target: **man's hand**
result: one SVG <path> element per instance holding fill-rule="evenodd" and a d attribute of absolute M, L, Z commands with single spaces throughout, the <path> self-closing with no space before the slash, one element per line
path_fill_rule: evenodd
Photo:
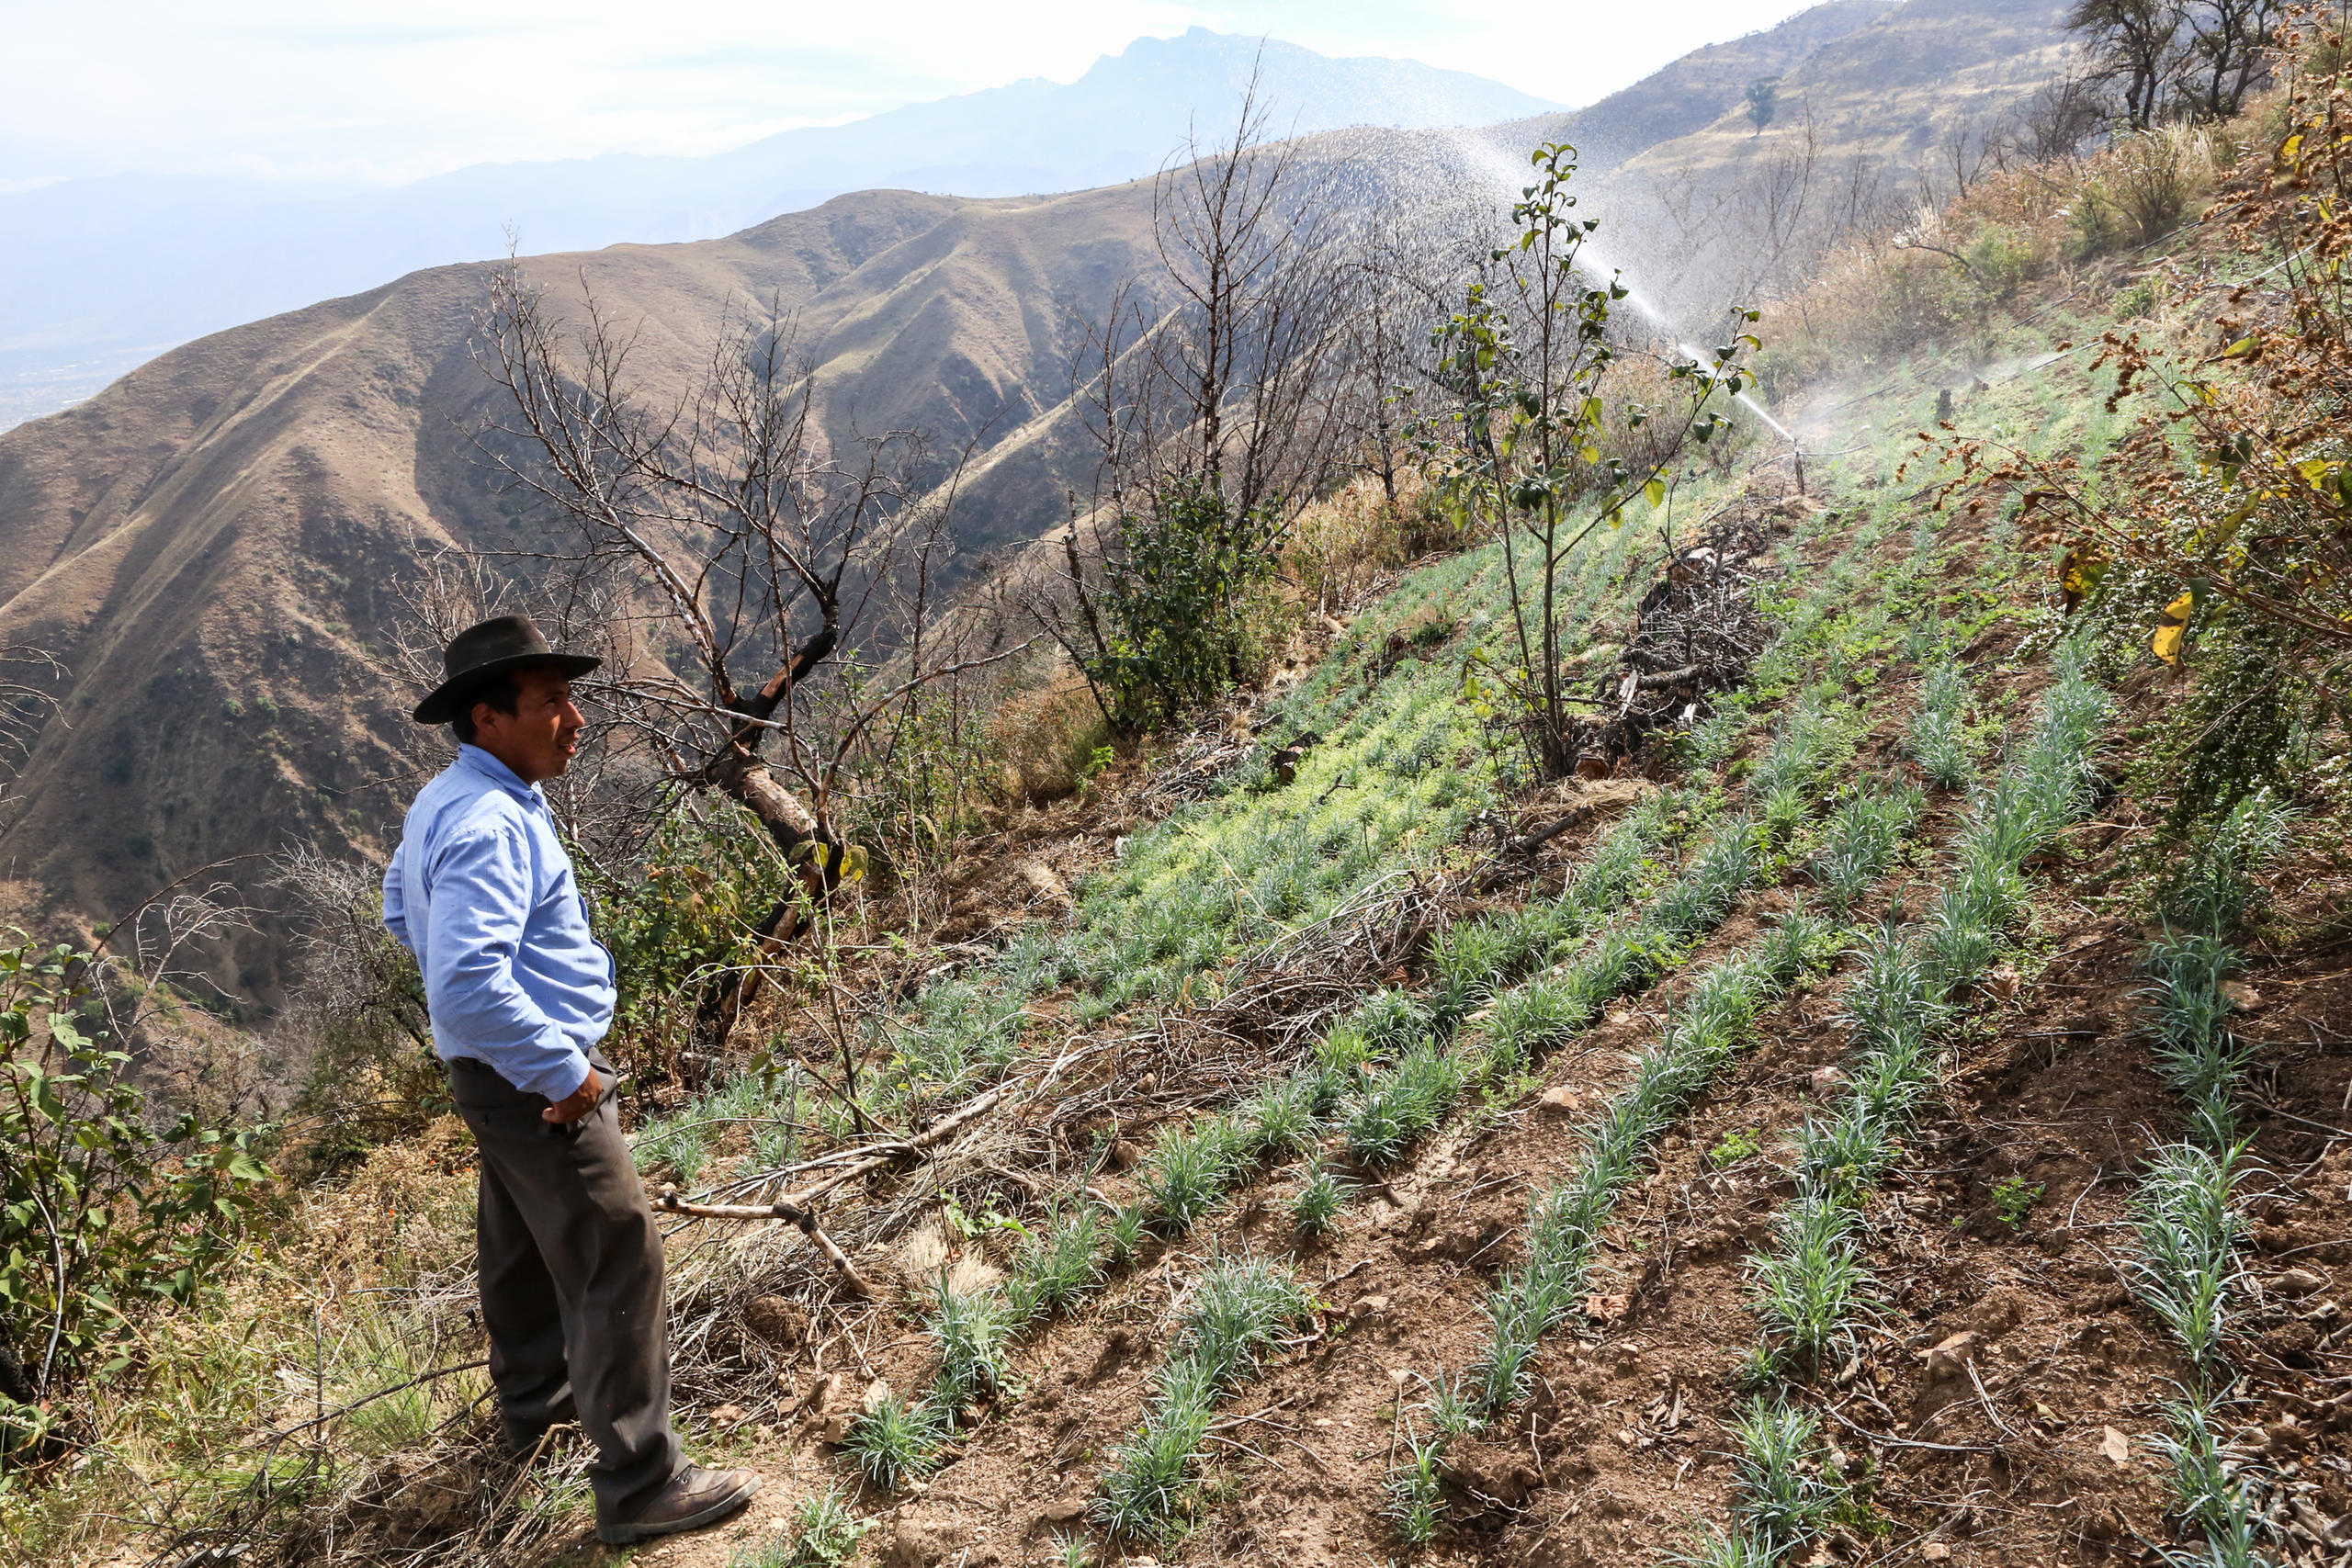
<path fill-rule="evenodd" d="M 602 1096 L 604 1085 L 596 1070 L 591 1066 L 585 1079 L 577 1090 L 565 1099 L 552 1103 L 540 1113 L 544 1122 L 560 1125 L 568 1124 L 586 1117 L 595 1109 Z"/>

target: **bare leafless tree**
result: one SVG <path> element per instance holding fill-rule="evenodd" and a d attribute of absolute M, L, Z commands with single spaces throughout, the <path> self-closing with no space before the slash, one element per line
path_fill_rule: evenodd
<path fill-rule="evenodd" d="M 1331 374 L 1335 388 L 1333 403 L 1345 435 L 1351 467 L 1378 479 L 1389 506 L 1397 502 L 1400 476 L 1417 461 L 1405 433 L 1430 376 L 1430 333 L 1442 315 L 1441 300 L 1457 282 L 1468 258 L 1436 233 L 1408 231 L 1393 212 L 1376 204 L 1360 216 L 1343 245 L 1338 292 L 1340 306 L 1340 340 Z"/>
<path fill-rule="evenodd" d="M 2077 0 L 2065 17 L 2065 25 L 2086 42 L 2094 80 L 2120 93 L 2120 117 L 2129 128 L 2145 130 L 2155 122 L 2162 109 L 2167 80 L 2177 69 L 2186 21 L 2184 0 Z"/>
<path fill-rule="evenodd" d="M 874 727 L 933 682 L 1010 655 L 1005 646 L 974 654 L 920 637 L 936 605 L 961 460 L 939 461 L 921 431 L 896 430 L 834 440 L 823 427 L 818 378 L 797 342 L 795 320 L 776 303 L 734 313 L 717 333 L 699 378 L 665 398 L 636 368 L 637 335 L 612 318 L 583 286 L 570 329 L 516 265 L 496 274 L 480 328 L 478 358 L 505 399 L 477 434 L 477 445 L 511 494 L 527 502 L 527 542 L 484 555 L 531 581 L 536 597 L 586 613 L 601 626 L 608 663 L 584 684 L 616 752 L 648 761 L 672 788 L 729 798 L 749 810 L 797 873 L 797 887 L 758 927 L 763 943 L 790 938 L 854 863 L 831 812 L 832 795 Z M 821 721 L 819 694 L 860 641 L 908 650 L 844 705 L 837 689 Z M 757 981 L 754 970 L 718 988 L 703 1031 L 706 1045 L 723 1039 Z"/>
<path fill-rule="evenodd" d="M 2280 30 L 2290 13 L 2289 0 L 2075 0 L 2065 23 L 2085 43 L 2088 78 L 2118 93 L 2117 116 L 2127 129 L 2144 130 L 2166 119 L 2218 120 L 2238 114 L 2248 94 L 2267 82 L 2274 69 Z"/>
<path fill-rule="evenodd" d="M 1228 139 L 1209 148 L 1192 138 L 1156 178 L 1152 195 L 1157 267 L 1118 288 L 1102 317 L 1075 321 L 1072 399 L 1097 455 L 1086 494 L 1074 493 L 1058 569 L 1024 598 L 1026 613 L 1072 657 L 1114 723 L 1126 722 L 1101 684 L 1115 637 L 1103 606 L 1106 570 L 1116 570 L 1136 518 L 1168 524 L 1178 496 L 1204 558 L 1238 562 L 1269 558 L 1299 509 L 1327 491 L 1347 458 L 1348 423 L 1335 402 L 1345 344 L 1348 273 L 1340 228 L 1295 142 L 1267 141 L 1268 109 L 1253 73 Z"/>
<path fill-rule="evenodd" d="M 2075 158 L 2106 124 L 2108 111 L 2087 66 L 2078 62 L 2034 91 L 2005 115 L 1994 142 L 1996 158 L 2006 164 L 2014 160 L 2029 167 Z"/>
<path fill-rule="evenodd" d="M 2289 11 L 2288 0 L 2201 0 L 2186 10 L 2187 39 L 2176 77 L 2178 94 L 2191 118 L 2202 120 L 2224 119 L 2237 115 L 2249 93 L 2270 79 L 2280 29 Z"/>
<path fill-rule="evenodd" d="M 69 671 L 50 651 L 33 647 L 0 645 L 0 812 L 7 812 L 18 771 L 30 761 L 40 736 L 51 720 L 62 722 L 62 696 Z M 7 816 L 0 816 L 0 836 L 13 824 Z"/>

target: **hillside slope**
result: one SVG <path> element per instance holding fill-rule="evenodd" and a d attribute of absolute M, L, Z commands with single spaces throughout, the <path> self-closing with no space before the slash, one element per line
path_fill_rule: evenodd
<path fill-rule="evenodd" d="M 0 875 L 48 909 L 86 920 L 125 909 L 162 884 L 220 859 L 258 897 L 259 857 L 298 841 L 334 853 L 379 848 L 411 779 L 404 694 L 384 690 L 378 654 L 400 590 L 441 544 L 492 538 L 501 525 L 468 437 L 486 390 L 466 344 L 488 269 L 445 267 L 188 344 L 140 369 L 80 407 L 0 434 L 0 644 L 46 648 L 72 667 L 64 714 L 43 736 L 0 842 Z M 583 280 L 622 319 L 643 321 L 639 367 L 670 383 L 690 373 L 726 311 L 773 295 L 799 313 L 834 429 L 928 426 L 944 448 L 977 440 L 985 468 L 961 501 L 962 567 L 1055 526 L 1084 450 L 1057 410 L 1068 389 L 1068 308 L 1096 311 L 1118 280 L 1148 265 L 1149 189 L 1130 184 L 1057 197 L 972 200 L 878 191 L 845 197 L 721 240 L 533 259 L 533 274 L 563 294 Z M 1484 132 L 1342 131 L 1309 140 L 1307 157 L 1340 173 L 1341 200 L 1418 211 L 1440 225 L 1483 187 L 1509 200 L 1532 142 L 1567 128 L 1600 148 L 1693 125 L 1690 156 L 1714 156 L 1746 80 L 1784 69 L 1849 85 L 1853 144 L 1885 148 L 1899 171 L 1908 127 L 1934 91 L 1936 50 L 1952 51 L 1956 81 L 1989 51 L 1996 70 L 2020 76 L 2048 41 L 2041 0 L 1916 0 L 1892 15 L 1872 0 L 1836 0 L 1771 30 L 1698 53 L 1569 121 L 1521 121 Z M 1879 33 L 1917 11 L 1950 20 L 1905 39 L 1918 83 L 1877 117 L 1860 82 Z M 247 937 L 220 982 L 265 1003 L 276 994 L 280 935 L 267 929 Z M 1596 202 L 1617 234 L 1622 198 Z M 1663 178 L 1671 162 L 1652 154 L 1642 177 Z"/>
<path fill-rule="evenodd" d="M 406 694 L 382 686 L 375 647 L 424 556 L 454 538 L 480 538 L 497 518 L 468 436 L 488 389 L 471 358 L 467 332 L 488 287 L 486 265 L 440 269 L 178 349 L 85 404 L 0 439 L 0 643 L 51 649 L 73 668 L 72 695 L 21 780 L 20 809 L 0 840 L 13 878 L 37 880 L 69 908 L 101 914 L 206 863 L 310 840 L 339 852 L 380 841 L 405 777 Z M 830 409 L 842 424 L 927 425 L 955 440 L 984 427 L 1017 428 L 1064 374 L 1056 299 L 1095 300 L 1133 265 L 1148 226 L 1148 193 L 1124 187 L 1041 202 L 973 202 L 891 192 L 849 197 L 717 243 L 614 250 L 534 264 L 551 283 L 572 274 L 640 325 L 639 365 L 659 383 L 687 376 L 728 311 L 772 294 L 800 311 L 804 339 L 834 366 Z M 270 943 L 256 943 L 236 984 L 266 993 Z M 989 543 L 986 513 L 974 512 L 967 545 Z"/>
<path fill-rule="evenodd" d="M 1982 172 L 1988 142 L 2039 86 L 2064 71 L 2073 47 L 2063 27 L 2064 0 L 1908 0 L 1781 69 L 1775 116 L 1759 133 L 1736 94 L 1710 121 L 1679 125 L 1607 170 L 1600 198 L 1632 240 L 1621 254 L 1663 303 L 1684 313 L 1706 312 L 1768 282 L 1784 283 L 1810 259 L 1815 236 L 1911 207 L 1934 207 L 1956 194 L 1956 180 Z"/>

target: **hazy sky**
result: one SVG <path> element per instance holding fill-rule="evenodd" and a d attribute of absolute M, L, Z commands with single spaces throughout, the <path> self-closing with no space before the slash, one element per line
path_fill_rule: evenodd
<path fill-rule="evenodd" d="M 0 188 L 70 175 L 139 169 L 326 180 L 401 180 L 479 162 L 631 152 L 704 153 L 799 125 L 835 122 L 909 103 L 1040 75 L 1066 82 L 1140 35 L 1170 36 L 1192 25 L 1284 39 L 1330 54 L 1387 54 L 1479 73 L 1554 100 L 1585 104 L 1701 44 L 1771 25 L 1809 0 L 1563 0 L 1515 8 L 1439 0 L 1246 0 L 1231 5 L 1184 5 L 1163 0 L 1036 0 L 978 6 L 935 0 L 811 4 L 807 0 L 0 0 Z"/>

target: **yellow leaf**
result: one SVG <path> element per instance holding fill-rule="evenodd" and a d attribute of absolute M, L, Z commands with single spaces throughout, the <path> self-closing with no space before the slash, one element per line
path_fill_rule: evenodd
<path fill-rule="evenodd" d="M 1653 508 L 1662 506 L 1666 499 L 1668 488 L 1662 477 L 1654 477 L 1644 486 L 1644 494 Z"/>
<path fill-rule="evenodd" d="M 2258 334 L 2249 334 L 2230 344 L 2222 353 L 2222 357 L 2245 357 L 2252 355 L 2260 344 Z"/>
<path fill-rule="evenodd" d="M 2151 644 L 2152 650 L 2157 658 L 2169 666 L 2177 668 L 2181 662 L 2180 653 L 2187 624 L 2194 605 L 2193 592 L 2184 592 L 2166 606 L 2160 618 Z"/>
<path fill-rule="evenodd" d="M 2065 607 L 2070 615 L 2084 600 L 2096 592 L 2108 571 L 2109 563 L 2097 555 L 2071 548 L 2060 563 L 2060 585 Z"/>

